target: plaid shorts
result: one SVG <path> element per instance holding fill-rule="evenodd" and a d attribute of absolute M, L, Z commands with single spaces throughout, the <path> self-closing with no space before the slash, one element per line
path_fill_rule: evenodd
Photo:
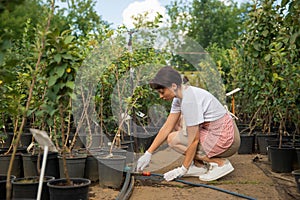
<path fill-rule="evenodd" d="M 212 122 L 206 122 L 200 125 L 200 141 L 198 145 L 197 152 L 197 156 L 202 157 L 206 156 L 210 158 L 213 157 L 229 157 L 237 152 L 240 145 L 240 137 L 238 129 L 234 120 L 230 116 L 229 114 L 225 114 L 222 118 Z M 183 145 L 188 146 L 188 138 L 185 127 L 179 131 L 176 137 L 180 137 L 178 139 Z"/>

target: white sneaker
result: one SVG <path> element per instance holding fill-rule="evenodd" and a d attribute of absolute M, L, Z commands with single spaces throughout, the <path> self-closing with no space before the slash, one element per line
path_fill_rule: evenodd
<path fill-rule="evenodd" d="M 234 171 L 234 169 L 230 162 L 226 158 L 226 160 L 223 166 L 219 167 L 216 163 L 210 163 L 210 168 L 207 173 L 200 175 L 199 178 L 202 181 L 211 181 L 216 180 Z"/>
<path fill-rule="evenodd" d="M 187 172 L 184 176 L 185 177 L 192 177 L 190 176 L 198 177 L 203 174 L 205 174 L 208 170 L 207 166 L 204 165 L 200 167 L 198 167 L 193 164 L 189 167 L 189 168 Z"/>

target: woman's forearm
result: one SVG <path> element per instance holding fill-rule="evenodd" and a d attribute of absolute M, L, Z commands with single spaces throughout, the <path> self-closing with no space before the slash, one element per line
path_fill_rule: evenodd
<path fill-rule="evenodd" d="M 193 160 L 196 154 L 197 149 L 200 137 L 199 132 L 199 126 L 189 126 L 191 127 L 187 127 L 188 137 L 189 141 L 191 141 L 190 144 L 187 149 L 185 153 L 185 157 L 183 163 L 184 167 L 188 168 Z"/>
<path fill-rule="evenodd" d="M 152 153 L 166 140 L 169 133 L 168 132 L 170 131 L 165 130 L 167 129 L 162 128 L 157 135 L 151 145 L 147 151 L 151 153 Z"/>
<path fill-rule="evenodd" d="M 148 152 L 152 153 L 166 140 L 168 136 L 174 128 L 180 117 L 181 113 L 171 113 L 168 117 L 165 123 L 155 138 L 148 150 Z"/>
<path fill-rule="evenodd" d="M 198 144 L 199 141 L 195 141 L 195 139 L 192 143 L 187 149 L 185 153 L 185 157 L 183 161 L 183 166 L 188 169 L 192 162 L 195 156 L 197 150 Z"/>

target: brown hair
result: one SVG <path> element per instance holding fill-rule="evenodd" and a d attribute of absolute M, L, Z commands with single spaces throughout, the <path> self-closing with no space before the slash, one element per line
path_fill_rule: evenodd
<path fill-rule="evenodd" d="M 170 66 L 165 66 L 159 70 L 154 78 L 149 83 L 151 88 L 156 89 L 161 89 L 169 87 L 171 87 L 174 82 L 178 87 L 181 87 L 182 81 L 183 81 L 181 75 L 175 70 Z M 188 81 L 186 77 L 185 77 L 184 81 L 186 82 Z"/>

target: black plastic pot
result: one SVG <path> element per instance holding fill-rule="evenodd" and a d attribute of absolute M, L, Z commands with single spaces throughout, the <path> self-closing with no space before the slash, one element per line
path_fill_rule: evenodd
<path fill-rule="evenodd" d="M 91 155 L 88 155 L 86 159 L 86 164 L 85 169 L 84 178 L 86 178 L 92 181 L 93 182 L 95 182 L 99 180 L 98 166 L 98 162 L 95 156 Z"/>
<path fill-rule="evenodd" d="M 15 199 L 35 199 L 37 198 L 39 183 L 39 176 L 32 176 L 34 177 L 17 178 L 12 180 L 12 198 Z M 49 200 L 49 191 L 47 186 L 47 182 L 48 182 L 55 179 L 55 177 L 49 176 L 45 176 L 44 178 L 41 196 L 41 199 L 45 200 Z"/>
<path fill-rule="evenodd" d="M 126 158 L 127 152 L 127 151 L 121 148 L 112 148 L 112 154 L 117 155 L 125 156 Z M 110 152 L 110 148 L 103 148 L 102 152 L 103 151 L 105 155 L 108 155 Z"/>
<path fill-rule="evenodd" d="M 134 148 L 137 153 L 146 151 L 150 146 L 155 138 L 157 134 L 157 132 L 150 132 L 146 133 L 142 132 L 137 132 L 136 137 L 136 139 L 137 143 L 134 143 Z"/>
<path fill-rule="evenodd" d="M 292 173 L 294 176 L 297 187 L 297 190 L 300 194 L 300 169 L 292 171 Z"/>
<path fill-rule="evenodd" d="M 135 130 L 133 129 L 135 128 L 131 128 L 131 133 L 132 133 L 131 137 L 127 136 L 127 138 L 124 138 L 127 143 L 128 144 L 132 144 L 132 146 L 127 146 L 129 147 L 129 151 L 133 151 L 131 150 L 132 148 L 134 152 L 139 153 L 139 152 L 147 150 L 150 146 L 158 133 L 161 127 L 153 126 L 147 126 L 141 127 L 143 126 L 137 126 Z M 127 126 L 126 125 L 124 130 L 127 130 Z"/>
<path fill-rule="evenodd" d="M 134 161 L 134 153 L 132 151 L 128 151 L 128 146 L 126 145 L 122 145 L 121 148 L 113 148 L 112 150 L 112 154 L 114 155 L 118 155 L 125 156 L 126 158 L 126 164 L 131 163 Z M 110 148 L 103 148 L 103 150 L 104 154 L 108 155 L 110 151 Z"/>
<path fill-rule="evenodd" d="M 264 134 L 260 133 L 262 134 L 256 134 L 257 143 L 257 147 L 258 153 L 263 154 L 267 154 L 267 150 L 268 144 L 267 140 L 271 139 L 275 139 L 277 136 L 277 134 Z"/>
<path fill-rule="evenodd" d="M 6 200 L 6 187 L 7 179 L 7 175 L 1 174 L 0 175 L 0 200 Z M 11 181 L 16 178 L 16 177 L 12 175 L 9 177 L 11 177 L 10 179 Z"/>
<path fill-rule="evenodd" d="M 67 182 L 66 179 L 58 179 L 52 180 L 47 183 L 48 189 L 49 187 L 50 200 L 70 200 L 88 200 L 89 198 L 89 187 L 91 183 L 92 182 L 88 179 L 82 178 L 71 178 L 72 185 L 66 185 Z"/>
<path fill-rule="evenodd" d="M 293 164 L 295 156 L 295 148 L 293 147 L 287 146 L 283 146 L 280 148 L 277 146 L 270 146 L 269 145 L 268 150 L 270 153 L 271 168 L 273 172 L 282 173 L 290 173 L 293 169 Z"/>
<path fill-rule="evenodd" d="M 255 135 L 241 134 L 240 137 L 240 146 L 238 150 L 238 154 L 252 154 L 255 150 Z"/>
<path fill-rule="evenodd" d="M 106 148 L 98 147 L 96 148 L 94 148 L 86 149 L 82 152 L 89 155 L 93 155 L 94 157 L 106 154 L 107 152 Z"/>
<path fill-rule="evenodd" d="M 271 138 L 267 139 L 267 146 L 268 144 L 267 150 L 269 146 L 273 146 L 278 147 L 280 142 L 280 139 L 276 138 L 274 139 L 273 137 L 272 139 Z M 290 142 L 287 138 L 282 138 L 282 146 L 286 146 L 295 147 L 296 149 L 295 143 Z M 271 155 L 270 155 L 271 153 L 268 149 L 267 151 L 268 157 L 268 161 L 271 161 Z M 295 159 L 295 164 L 297 164 L 297 162 Z M 295 158 L 296 160 L 296 156 L 295 154 Z M 300 163 L 300 160 L 299 161 Z"/>
<path fill-rule="evenodd" d="M 87 155 L 85 154 L 78 154 L 80 155 L 68 156 L 66 158 L 67 166 L 69 177 L 76 178 L 84 178 L 85 168 Z M 58 156 L 59 160 L 59 166 L 60 174 L 60 178 L 65 178 L 64 171 L 63 160 L 61 156 Z"/>
<path fill-rule="evenodd" d="M 23 165 L 22 160 L 21 153 L 17 153 L 15 156 L 13 165 L 12 169 L 11 174 L 17 177 L 18 178 L 23 177 Z M 7 174 L 8 169 L 11 158 L 11 154 L 6 154 L 8 155 L 0 155 L 0 174 Z"/>
<path fill-rule="evenodd" d="M 295 169 L 300 169 L 300 147 L 295 147 L 296 157 L 296 166 L 297 168 Z"/>
<path fill-rule="evenodd" d="M 99 181 L 99 185 L 104 188 L 107 187 L 111 188 L 118 189 L 120 188 L 123 182 L 123 171 L 125 167 L 126 158 L 125 156 L 117 155 L 113 155 L 112 157 L 102 156 L 97 157 L 98 162 L 99 161 L 98 165 Z"/>
<path fill-rule="evenodd" d="M 32 134 L 29 132 L 23 132 L 21 135 L 19 145 L 19 147 L 23 147 L 27 148 L 30 144 L 32 141 Z M 10 132 L 7 134 L 11 136 L 9 137 L 13 137 L 14 133 L 13 132 Z"/>
<path fill-rule="evenodd" d="M 3 139 L 1 142 L 3 143 L 0 143 L 0 148 L 8 148 L 11 144 L 13 137 L 12 135 L 5 133 L 1 133 L 0 136 L 0 138 L 4 138 Z"/>
<path fill-rule="evenodd" d="M 28 154 L 22 154 L 23 167 L 24 173 L 24 177 L 33 176 L 38 176 L 38 169 L 37 171 L 38 163 L 38 155 L 34 154 L 36 155 Z M 48 152 L 45 171 L 45 176 L 54 176 L 55 178 L 59 178 L 60 174 L 59 173 L 59 165 L 57 155 L 59 154 L 56 152 Z M 43 156 L 42 154 L 40 157 L 40 167 L 42 166 Z"/>
<path fill-rule="evenodd" d="M 279 144 L 279 139 L 273 138 L 268 138 L 266 139 L 267 145 L 268 146 L 278 146 Z"/>

